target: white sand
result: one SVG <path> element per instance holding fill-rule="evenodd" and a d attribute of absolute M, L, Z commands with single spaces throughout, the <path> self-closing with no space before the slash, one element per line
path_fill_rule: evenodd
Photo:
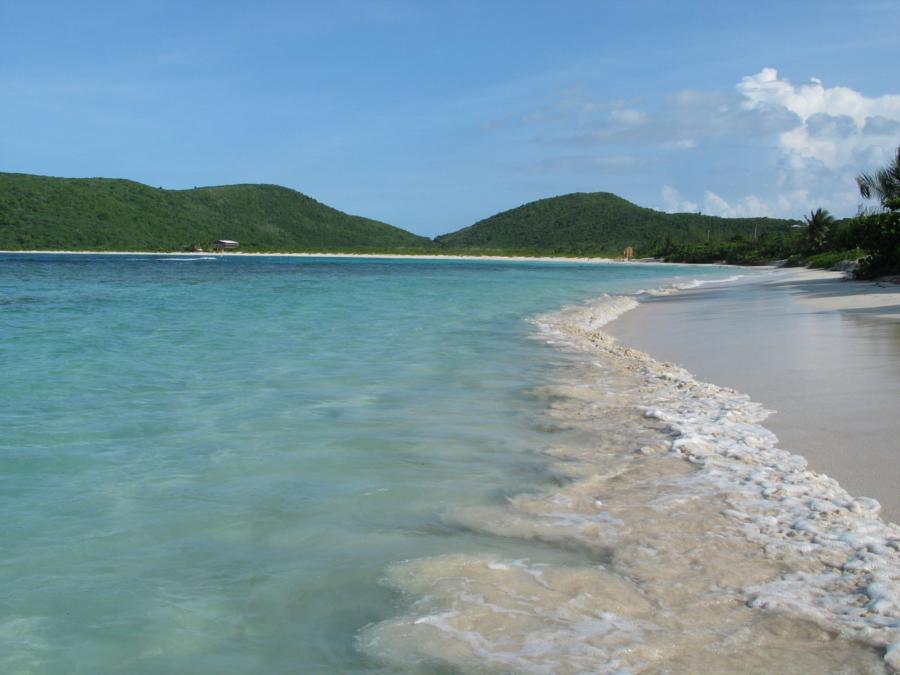
<path fill-rule="evenodd" d="M 811 271 L 806 270 L 794 272 L 786 283 L 802 291 L 796 298 L 801 303 L 820 310 L 842 310 L 846 311 L 881 310 L 866 313 L 870 316 L 881 318 L 900 320 L 900 284 L 884 281 L 851 281 L 844 279 L 842 274 L 837 272 Z M 839 283 L 821 283 L 830 281 Z"/>
<path fill-rule="evenodd" d="M 642 261 L 628 261 L 608 258 L 586 257 L 539 257 L 517 256 L 417 254 L 301 252 L 291 253 L 270 253 L 233 251 L 177 252 L 127 251 L 77 251 L 55 250 L 29 250 L 25 251 L 0 251 L 0 254 L 55 254 L 78 255 L 116 255 L 177 256 L 181 257 L 200 256 L 232 257 L 237 256 L 317 258 L 356 258 L 379 259 L 462 260 L 530 261 L 545 262 L 575 262 L 608 264 L 613 263 L 629 264 Z"/>
<path fill-rule="evenodd" d="M 777 413 L 764 423 L 780 437 L 781 447 L 805 456 L 814 470 L 833 476 L 853 495 L 874 497 L 882 503 L 884 518 L 900 523 L 900 284 L 846 281 L 839 273 L 791 270 L 763 282 L 711 285 L 649 300 L 605 328 L 620 341 L 687 368 L 702 380 L 739 389 Z"/>
<path fill-rule="evenodd" d="M 734 266 L 715 263 L 704 264 L 686 263 L 666 263 L 653 259 L 635 259 L 627 260 L 615 258 L 556 256 L 526 256 L 435 254 L 360 253 L 305 252 L 283 253 L 243 252 L 239 251 L 173 252 L 133 251 L 77 251 L 55 250 L 22 250 L 12 251 L 0 250 L 0 254 L 54 254 L 77 255 L 102 255 L 204 257 L 272 257 L 392 259 L 427 260 L 472 260 L 495 261 L 548 262 L 563 262 L 630 265 L 637 264 L 657 264 L 675 267 L 685 266 L 698 267 L 726 267 L 733 268 Z"/>

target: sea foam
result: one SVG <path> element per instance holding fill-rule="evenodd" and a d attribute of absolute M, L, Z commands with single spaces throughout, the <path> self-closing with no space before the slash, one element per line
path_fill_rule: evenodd
<path fill-rule="evenodd" d="M 467 671 L 556 673 L 627 672 L 661 669 L 671 672 L 900 672 L 900 527 L 881 521 L 876 500 L 851 497 L 835 480 L 809 470 L 803 458 L 779 448 L 774 434 L 761 425 L 770 412 L 734 390 L 698 381 L 689 372 L 618 344 L 600 328 L 638 304 L 632 296 L 605 296 L 595 301 L 535 317 L 536 337 L 581 357 L 545 390 L 550 418 L 592 437 L 585 446 L 548 448 L 546 453 L 562 484 L 543 493 L 519 495 L 497 505 L 459 509 L 445 516 L 449 523 L 497 536 L 531 539 L 585 551 L 597 564 L 585 567 L 548 566 L 487 556 L 448 556 L 404 563 L 392 569 L 388 582 L 414 599 L 408 615 L 369 627 L 360 636 L 361 647 L 381 660 L 413 669 L 438 664 Z"/>

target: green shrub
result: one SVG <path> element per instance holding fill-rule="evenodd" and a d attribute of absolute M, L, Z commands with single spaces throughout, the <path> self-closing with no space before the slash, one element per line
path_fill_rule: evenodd
<path fill-rule="evenodd" d="M 869 253 L 861 262 L 856 274 L 858 278 L 866 279 L 891 274 L 900 274 L 900 198 L 894 198 L 886 201 L 887 210 L 880 213 L 861 216 L 857 219 L 861 245 Z"/>
<path fill-rule="evenodd" d="M 865 252 L 860 249 L 854 249 L 843 251 L 830 251 L 811 256 L 805 260 L 808 267 L 822 269 L 827 269 L 838 265 L 845 262 L 855 262 L 864 256 Z"/>

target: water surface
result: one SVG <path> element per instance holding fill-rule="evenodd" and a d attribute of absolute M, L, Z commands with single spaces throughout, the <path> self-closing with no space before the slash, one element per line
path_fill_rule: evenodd
<path fill-rule="evenodd" d="M 532 315 L 607 293 L 631 292 L 671 282 L 724 276 L 722 269 L 642 265 L 294 258 L 180 259 L 160 256 L 0 255 L 0 496 L 4 516 L 0 529 L 0 670 L 7 672 L 389 672 L 354 646 L 361 628 L 397 615 L 406 600 L 380 582 L 392 562 L 448 554 L 495 555 L 544 563 L 585 564 L 585 552 L 475 532 L 444 517 L 458 508 L 503 503 L 508 496 L 541 489 L 556 480 L 542 451 L 570 433 L 545 421 L 546 398 L 537 393 L 564 355 L 533 338 Z"/>

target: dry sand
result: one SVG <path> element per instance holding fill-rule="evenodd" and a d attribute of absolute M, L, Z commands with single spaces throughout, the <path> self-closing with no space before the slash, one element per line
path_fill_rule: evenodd
<path fill-rule="evenodd" d="M 782 447 L 807 458 L 813 470 L 835 477 L 852 495 L 874 497 L 882 503 L 884 518 L 900 524 L 900 288 L 897 284 L 845 281 L 839 273 L 784 270 L 760 281 L 704 286 L 668 296 L 652 298 L 603 329 L 624 343 L 685 367 L 701 379 L 738 389 L 777 412 L 764 423 L 780 437 Z"/>

